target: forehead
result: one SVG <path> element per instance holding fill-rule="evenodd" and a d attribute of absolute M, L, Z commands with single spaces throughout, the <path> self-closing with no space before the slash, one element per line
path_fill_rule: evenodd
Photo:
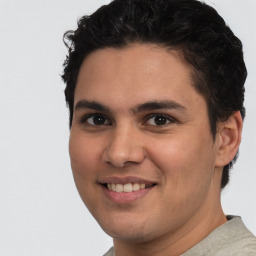
<path fill-rule="evenodd" d="M 149 101 L 164 100 L 183 101 L 183 104 L 188 104 L 192 105 L 197 102 L 198 98 L 203 98 L 194 88 L 192 81 L 191 69 L 182 59 L 177 51 L 171 51 L 155 45 L 138 44 L 119 49 L 113 48 L 107 48 L 98 50 L 87 56 L 82 64 L 79 72 L 75 94 L 75 103 L 85 98 L 89 100 L 98 101 L 104 104 L 113 106 L 117 105 L 126 107 L 133 104 L 139 104 Z"/>

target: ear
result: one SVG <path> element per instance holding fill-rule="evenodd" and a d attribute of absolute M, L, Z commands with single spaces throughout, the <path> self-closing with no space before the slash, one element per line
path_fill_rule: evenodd
<path fill-rule="evenodd" d="M 232 161 L 236 154 L 238 150 L 241 140 L 241 134 L 242 130 L 243 122 L 240 112 L 241 111 L 238 111 L 234 113 L 225 121 L 224 122 L 220 122 L 218 126 L 218 130 L 216 135 L 217 149 L 217 154 L 215 166 L 218 167 L 223 167 Z"/>

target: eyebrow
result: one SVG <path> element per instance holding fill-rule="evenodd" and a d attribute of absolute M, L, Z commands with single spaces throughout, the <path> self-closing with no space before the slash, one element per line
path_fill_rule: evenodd
<path fill-rule="evenodd" d="M 110 112 L 110 109 L 106 106 L 100 103 L 93 101 L 82 100 L 78 102 L 75 106 L 75 110 L 84 109 L 90 109 L 103 112 Z"/>
<path fill-rule="evenodd" d="M 164 101 L 151 101 L 140 104 L 132 108 L 132 112 L 137 113 L 145 111 L 153 110 L 166 109 L 173 109 L 181 111 L 185 111 L 186 109 L 184 106 L 174 101 L 168 100 Z M 103 104 L 95 101 L 81 100 L 75 105 L 75 110 L 84 109 L 91 109 L 96 111 L 107 112 L 111 112 L 110 108 Z"/>
<path fill-rule="evenodd" d="M 139 112 L 141 112 L 151 110 L 168 109 L 173 109 L 181 111 L 185 111 L 186 109 L 184 106 L 174 101 L 168 100 L 164 101 L 153 101 L 144 103 L 137 106 L 136 105 L 135 109 L 132 111 L 136 113 Z"/>

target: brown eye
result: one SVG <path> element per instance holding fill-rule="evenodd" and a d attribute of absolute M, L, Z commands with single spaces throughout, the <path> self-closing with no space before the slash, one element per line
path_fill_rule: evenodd
<path fill-rule="evenodd" d="M 154 126 L 162 126 L 167 125 L 173 122 L 173 119 L 165 115 L 157 114 L 159 115 L 154 115 L 149 118 L 146 123 L 147 124 Z"/>
<path fill-rule="evenodd" d="M 90 125 L 95 126 L 110 125 L 110 123 L 108 119 L 104 116 L 103 115 L 95 114 L 96 115 L 91 115 L 88 117 L 84 118 L 84 122 L 88 123 Z"/>

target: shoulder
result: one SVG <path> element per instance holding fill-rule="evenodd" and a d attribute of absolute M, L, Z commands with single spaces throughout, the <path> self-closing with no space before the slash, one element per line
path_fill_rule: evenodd
<path fill-rule="evenodd" d="M 246 227 L 240 217 L 232 216 L 227 216 L 228 222 L 217 228 L 204 239 L 184 254 L 181 256 L 243 256 L 256 256 L 256 238 Z"/>
<path fill-rule="evenodd" d="M 256 256 L 256 238 L 246 227 L 242 221 L 240 217 L 230 216 L 226 216 L 229 220 L 227 224 L 228 225 L 223 226 L 223 230 L 220 230 L 219 236 L 222 237 L 223 241 L 221 242 L 222 246 L 217 249 L 214 255 L 219 256 L 242 256 L 240 255 L 247 256 Z"/>
<path fill-rule="evenodd" d="M 114 247 L 110 248 L 108 252 L 107 252 L 102 256 L 115 256 L 114 252 L 114 248 L 112 248 Z"/>
<path fill-rule="evenodd" d="M 256 239 L 248 229 L 242 236 L 235 238 L 237 239 L 232 239 L 231 241 L 227 241 L 226 245 L 223 245 L 223 247 L 218 249 L 214 255 L 219 256 L 245 256 L 256 256 Z"/>

